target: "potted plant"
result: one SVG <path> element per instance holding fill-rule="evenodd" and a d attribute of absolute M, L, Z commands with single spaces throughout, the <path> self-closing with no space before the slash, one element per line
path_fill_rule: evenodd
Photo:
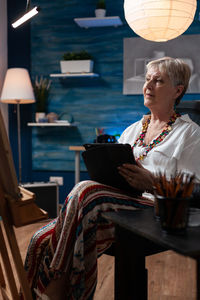
<path fill-rule="evenodd" d="M 93 71 L 93 62 L 92 57 L 87 51 L 83 50 L 84 51 L 74 52 L 67 52 L 63 54 L 62 59 L 60 62 L 61 72 L 64 73 L 89 73 Z"/>
<path fill-rule="evenodd" d="M 98 0 L 95 11 L 95 15 L 98 19 L 99 18 L 105 17 L 106 13 L 106 7 L 105 0 Z"/>
<path fill-rule="evenodd" d="M 39 122 L 40 119 L 44 119 L 46 115 L 47 109 L 47 103 L 49 95 L 51 83 L 51 80 L 47 79 L 48 78 L 43 78 L 43 76 L 39 76 L 41 77 L 36 76 L 33 86 L 36 102 L 36 122 Z"/>

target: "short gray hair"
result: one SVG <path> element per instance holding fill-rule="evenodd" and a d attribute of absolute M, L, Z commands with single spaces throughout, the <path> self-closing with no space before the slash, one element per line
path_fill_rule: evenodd
<path fill-rule="evenodd" d="M 180 96 L 176 99 L 175 104 L 177 105 L 179 104 L 181 99 L 185 93 L 188 87 L 191 74 L 191 71 L 189 66 L 182 60 L 177 58 L 165 57 L 164 57 L 159 59 L 151 61 L 146 65 L 147 70 L 147 72 L 150 67 L 155 67 L 159 69 L 160 72 L 165 72 L 169 77 L 171 81 L 174 86 L 183 85 L 184 87 L 183 91 Z"/>

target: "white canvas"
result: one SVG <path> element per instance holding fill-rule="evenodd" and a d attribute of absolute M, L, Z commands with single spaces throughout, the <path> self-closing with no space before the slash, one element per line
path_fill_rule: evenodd
<path fill-rule="evenodd" d="M 187 93 L 200 93 L 200 60 L 199 55 L 200 39 L 200 35 L 183 35 L 175 39 L 167 42 L 151 42 L 138 37 L 134 38 L 124 38 L 124 69 L 123 90 L 123 94 L 127 95 L 136 94 L 142 94 L 142 90 L 145 79 L 145 67 L 148 62 L 155 59 L 160 58 L 164 56 L 169 56 L 182 59 L 190 66 L 192 73 L 189 86 Z"/>

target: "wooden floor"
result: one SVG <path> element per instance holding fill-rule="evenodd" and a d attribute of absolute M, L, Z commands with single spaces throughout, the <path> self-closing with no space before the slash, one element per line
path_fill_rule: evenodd
<path fill-rule="evenodd" d="M 168 251 L 163 253 L 154 255 L 146 259 L 146 266 L 148 269 L 149 278 L 148 289 L 148 300 L 195 300 L 196 287 L 195 280 L 195 261 L 177 254 L 171 251 Z M 98 261 L 98 283 L 95 295 L 94 300 L 114 300 L 114 258 L 107 255 L 102 255 Z M 45 223 L 38 223 L 15 229 L 23 261 L 25 257 L 28 244 L 33 233 Z"/>

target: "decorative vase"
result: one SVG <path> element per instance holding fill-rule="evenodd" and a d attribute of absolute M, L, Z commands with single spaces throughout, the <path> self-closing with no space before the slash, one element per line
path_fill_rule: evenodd
<path fill-rule="evenodd" d="M 51 112 L 46 115 L 48 116 L 46 116 L 49 123 L 53 123 L 58 120 L 58 114 L 54 113 L 55 112 Z"/>
<path fill-rule="evenodd" d="M 97 18 L 101 18 L 105 17 L 106 13 L 106 10 L 104 9 L 95 9 L 95 15 Z"/>
<path fill-rule="evenodd" d="M 35 120 L 38 124 L 40 122 L 45 122 L 46 120 L 46 114 L 43 112 L 36 112 L 35 115 Z"/>

